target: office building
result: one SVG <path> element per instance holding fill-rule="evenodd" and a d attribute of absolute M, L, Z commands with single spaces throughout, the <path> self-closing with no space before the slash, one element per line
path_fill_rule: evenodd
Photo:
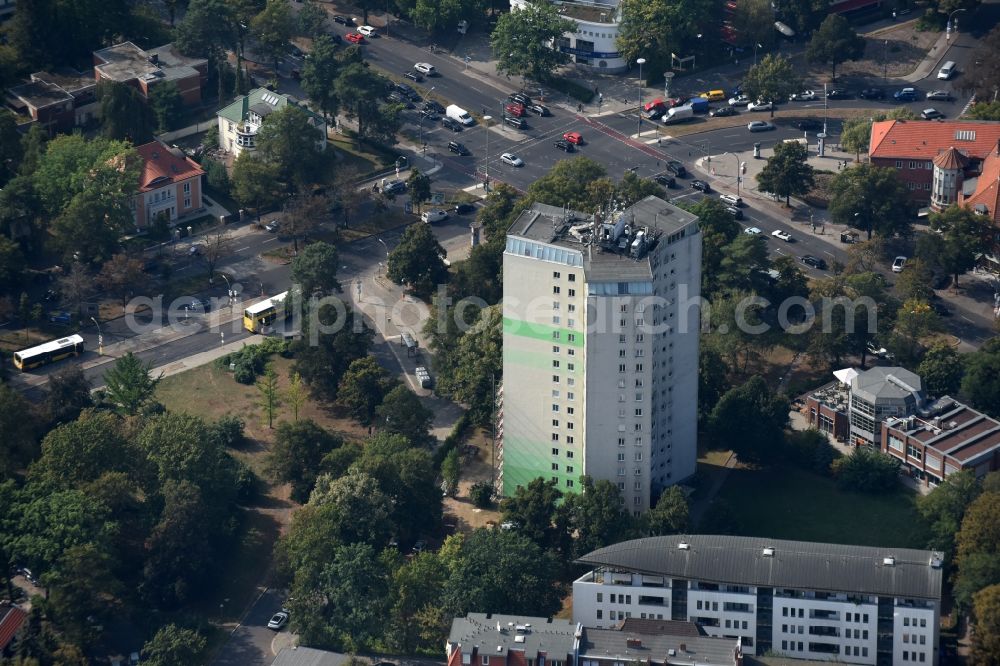
<path fill-rule="evenodd" d="M 538 477 L 554 479 L 563 493 L 577 492 L 582 474 L 611 481 L 620 489 L 623 508 L 637 514 L 647 509 L 661 489 L 693 475 L 696 457 L 701 236 L 696 216 L 652 196 L 604 219 L 537 203 L 521 214 L 508 231 L 504 262 L 503 335 L 503 383 L 499 392 L 498 443 L 498 488 L 508 496 Z"/>

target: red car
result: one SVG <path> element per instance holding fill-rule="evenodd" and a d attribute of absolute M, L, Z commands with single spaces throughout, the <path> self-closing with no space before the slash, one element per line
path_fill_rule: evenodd
<path fill-rule="evenodd" d="M 519 103 L 510 103 L 505 105 L 504 109 L 507 115 L 516 117 L 520 118 L 526 115 L 526 109 L 524 105 Z"/>
<path fill-rule="evenodd" d="M 351 32 L 346 35 L 345 39 L 349 42 L 356 44 L 361 44 L 365 43 L 364 36 L 359 33 Z"/>
<path fill-rule="evenodd" d="M 572 144 L 578 145 L 582 145 L 584 142 L 582 136 L 579 132 L 567 132 L 563 134 L 563 139 L 567 141 Z"/>

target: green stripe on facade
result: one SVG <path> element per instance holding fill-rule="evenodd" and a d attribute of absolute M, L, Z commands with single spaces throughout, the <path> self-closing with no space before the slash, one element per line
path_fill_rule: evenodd
<path fill-rule="evenodd" d="M 573 330 L 504 317 L 503 322 L 503 335 L 512 335 L 552 343 L 582 348 L 584 341 L 584 333 Z M 553 337 L 554 332 L 560 333 L 558 338 Z M 574 336 L 571 341 L 570 335 Z"/>

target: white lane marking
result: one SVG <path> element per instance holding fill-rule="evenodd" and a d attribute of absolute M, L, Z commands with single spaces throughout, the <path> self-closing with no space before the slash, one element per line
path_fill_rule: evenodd
<path fill-rule="evenodd" d="M 832 257 L 835 257 L 835 254 L 830 251 L 826 250 L 824 250 L 824 252 Z"/>
<path fill-rule="evenodd" d="M 246 250 L 248 250 L 251 248 L 248 246 L 241 248 L 235 251 L 238 252 L 242 252 Z"/>
<path fill-rule="evenodd" d="M 271 238 L 264 241 L 261 243 L 269 243 L 277 241 L 278 240 L 275 236 L 275 238 Z"/>
<path fill-rule="evenodd" d="M 968 317 L 964 315 L 961 315 L 962 318 L 969 322 L 974 324 L 975 322 L 971 319 Z"/>

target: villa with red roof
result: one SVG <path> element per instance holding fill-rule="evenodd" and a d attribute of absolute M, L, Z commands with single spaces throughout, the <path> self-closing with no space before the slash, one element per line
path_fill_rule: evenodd
<path fill-rule="evenodd" d="M 143 160 L 138 193 L 132 200 L 136 229 L 145 229 L 157 215 L 164 214 L 171 223 L 188 216 L 203 211 L 201 179 L 204 172 L 198 164 L 176 149 L 172 149 L 157 140 L 135 148 Z"/>
<path fill-rule="evenodd" d="M 27 612 L 16 606 L 10 606 L 4 607 L 0 606 L 0 657 L 9 654 L 12 650 L 17 638 L 21 631 L 27 617 Z"/>

